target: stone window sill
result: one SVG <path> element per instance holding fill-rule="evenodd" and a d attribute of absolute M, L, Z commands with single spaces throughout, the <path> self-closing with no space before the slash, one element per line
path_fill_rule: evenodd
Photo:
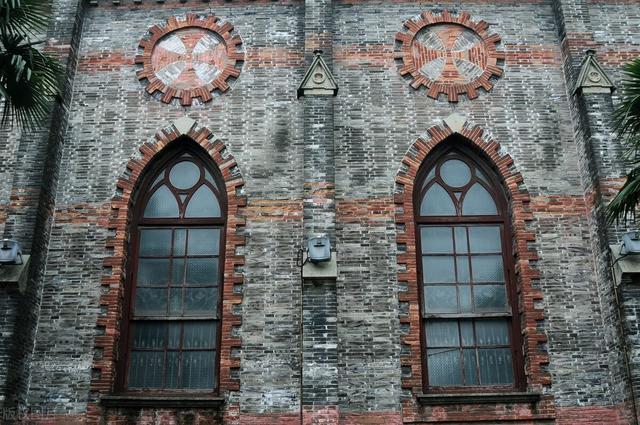
<path fill-rule="evenodd" d="M 220 408 L 224 403 L 224 397 L 206 395 L 152 395 L 125 394 L 121 395 L 113 395 L 103 396 L 99 402 L 106 407 L 121 408 L 126 407 L 143 408 L 147 407 L 152 408 L 156 408 L 160 407 L 167 408 Z"/>
<path fill-rule="evenodd" d="M 542 394 L 530 392 L 508 392 L 504 393 L 475 393 L 443 394 L 421 394 L 417 396 L 419 404 L 428 405 L 463 404 L 476 404 L 499 403 L 534 403 L 540 400 Z"/>

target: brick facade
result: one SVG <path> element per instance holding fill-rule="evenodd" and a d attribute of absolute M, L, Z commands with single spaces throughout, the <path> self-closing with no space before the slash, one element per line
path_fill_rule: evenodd
<path fill-rule="evenodd" d="M 56 0 L 46 49 L 58 55 L 67 69 L 63 100 L 44 129 L 30 134 L 0 129 L 0 233 L 19 240 L 31 258 L 26 292 L 10 284 L 0 287 L 0 382 L 2 419 L 27 423 L 346 424 L 459 423 L 634 424 L 640 381 L 637 287 L 627 281 L 614 291 L 608 246 L 617 243 L 625 227 L 605 225 L 602 208 L 621 184 L 627 165 L 607 118 L 620 99 L 618 93 L 585 93 L 575 90 L 581 62 L 589 48 L 614 84 L 621 82 L 620 66 L 640 54 L 640 7 L 635 0 L 502 0 L 421 2 L 413 0 L 87 0 Z M 126 407 L 104 402 L 114 393 L 124 276 L 127 269 L 128 221 L 136 185 L 147 164 L 169 144 L 180 143 L 186 135 L 206 150 L 225 178 L 229 208 L 227 228 L 220 397 L 206 406 L 194 399 Z M 433 400 L 423 393 L 412 195 L 415 175 L 431 150 L 456 132 L 479 151 L 502 179 L 510 204 L 526 392 Z M 297 261 L 300 248 L 313 233 L 329 233 L 337 254 L 338 278 L 321 282 L 303 281 Z M 336 97 L 297 97 L 297 88 L 318 48 L 340 88 Z M 161 41 L 169 32 L 186 44 L 227 40 L 231 48 L 176 56 L 154 52 L 150 36 Z M 151 81 L 159 70 L 180 61 L 203 64 L 199 74 L 162 74 L 168 84 Z M 462 53 L 453 48 L 437 53 L 438 40 L 420 38 L 429 29 L 443 32 L 440 42 L 485 40 Z M 478 86 L 468 81 L 479 72 L 476 68 L 453 69 L 452 65 L 465 58 L 484 72 Z M 199 85 L 221 65 L 224 84 Z M 426 49 L 409 50 L 412 33 L 425 43 Z M 434 81 L 425 85 L 420 72 L 432 59 L 440 61 L 424 70 Z M 408 59 L 420 65 L 408 71 Z M 615 298 L 623 302 L 619 317 Z M 624 348 L 632 361 L 626 368 Z"/>

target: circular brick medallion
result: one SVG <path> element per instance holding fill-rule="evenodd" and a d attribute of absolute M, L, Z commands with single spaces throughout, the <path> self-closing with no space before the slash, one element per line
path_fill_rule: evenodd
<path fill-rule="evenodd" d="M 484 21 L 472 22 L 468 13 L 463 12 L 455 16 L 445 10 L 440 16 L 426 12 L 405 22 L 406 31 L 397 33 L 396 38 L 401 44 L 401 51 L 395 56 L 402 60 L 401 75 L 411 77 L 411 87 L 418 89 L 422 86 L 426 88 L 428 97 L 437 98 L 441 94 L 447 95 L 449 102 L 457 102 L 459 95 L 464 94 L 470 99 L 477 98 L 477 89 L 482 88 L 488 91 L 493 87 L 492 78 L 501 76 L 503 71 L 498 62 L 504 60 L 504 54 L 496 50 L 500 39 L 499 35 L 487 33 L 488 24 Z"/>
<path fill-rule="evenodd" d="M 147 81 L 146 90 L 149 94 L 161 93 L 160 100 L 169 104 L 174 98 L 178 98 L 183 106 L 191 105 L 193 98 L 199 98 L 203 102 L 211 101 L 214 90 L 224 94 L 229 88 L 229 79 L 239 77 L 240 71 L 236 64 L 244 60 L 244 53 L 237 48 L 241 43 L 240 36 L 230 34 L 234 27 L 229 22 L 221 23 L 216 16 L 201 18 L 194 14 L 188 14 L 183 21 L 175 17 L 170 18 L 164 26 L 155 26 L 149 29 L 150 36 L 142 40 L 139 45 L 143 51 L 142 55 L 136 57 L 136 63 L 144 66 L 138 73 L 138 79 Z"/>

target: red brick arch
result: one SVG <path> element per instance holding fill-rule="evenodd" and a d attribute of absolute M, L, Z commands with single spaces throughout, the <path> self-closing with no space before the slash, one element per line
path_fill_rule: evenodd
<path fill-rule="evenodd" d="M 144 143 L 139 150 L 142 157 L 128 161 L 123 175 L 116 183 L 117 191 L 112 200 L 107 226 L 113 235 L 107 242 L 106 248 L 110 255 L 103 260 L 104 273 L 101 282 L 102 293 L 99 304 L 102 312 L 98 317 L 95 344 L 95 350 L 90 388 L 90 401 L 87 412 L 89 422 L 98 423 L 102 412 L 98 399 L 114 390 L 124 292 L 127 259 L 128 229 L 133 207 L 135 191 L 146 167 L 170 144 L 181 143 L 186 137 L 194 141 L 204 149 L 220 170 L 226 187 L 227 203 L 226 243 L 224 265 L 219 391 L 221 396 L 228 396 L 229 392 L 239 390 L 240 385 L 235 372 L 239 370 L 240 358 L 231 354 L 240 350 L 241 342 L 234 332 L 234 327 L 241 325 L 241 317 L 234 312 L 234 306 L 242 303 L 242 291 L 234 290 L 235 286 L 243 284 L 243 276 L 239 271 L 244 264 L 243 248 L 245 241 L 242 230 L 245 224 L 241 211 L 246 205 L 246 199 L 241 193 L 244 182 L 233 156 L 229 154 L 224 143 L 214 138 L 211 131 L 194 123 L 185 134 L 173 124 L 157 133 L 154 142 Z"/>
<path fill-rule="evenodd" d="M 546 334 L 538 329 L 537 323 L 544 320 L 544 310 L 535 306 L 535 301 L 541 301 L 543 296 L 541 290 L 534 288 L 534 283 L 539 277 L 539 273 L 531 263 L 538 259 L 537 252 L 527 245 L 535 240 L 535 234 L 527 228 L 527 223 L 534 218 L 529 209 L 530 197 L 523 185 L 522 175 L 514 170 L 512 157 L 500 151 L 500 145 L 480 128 L 465 124 L 457 133 L 444 123 L 427 129 L 428 137 L 416 139 L 401 162 L 402 166 L 396 177 L 396 192 L 394 196 L 398 251 L 398 282 L 400 286 L 399 301 L 409 305 L 399 319 L 404 330 L 401 341 L 405 355 L 400 357 L 403 370 L 402 389 L 411 391 L 412 397 L 403 400 L 403 419 L 413 421 L 427 421 L 450 420 L 463 422 L 483 418 L 487 420 L 530 420 L 553 415 L 553 397 L 543 397 L 536 409 L 526 409 L 508 414 L 499 414 L 495 402 L 491 407 L 487 404 L 463 407 L 442 405 L 431 407 L 421 406 L 415 397 L 423 392 L 420 332 L 419 291 L 413 203 L 414 183 L 419 170 L 424 160 L 434 148 L 457 134 L 486 155 L 487 159 L 503 182 L 510 208 L 516 281 L 519 295 L 519 312 L 523 337 L 526 383 L 527 391 L 540 391 L 551 384 L 551 376 L 544 370 L 549 361 L 548 355 L 541 345 L 547 342 Z"/>

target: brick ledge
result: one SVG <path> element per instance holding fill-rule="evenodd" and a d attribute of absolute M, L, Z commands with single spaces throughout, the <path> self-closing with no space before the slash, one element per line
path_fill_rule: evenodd
<path fill-rule="evenodd" d="M 541 398 L 541 393 L 533 392 L 507 392 L 503 393 L 471 393 L 449 394 L 418 394 L 416 397 L 419 403 L 425 405 L 456 404 L 473 404 L 496 403 L 537 403 Z"/>
<path fill-rule="evenodd" d="M 159 407 L 180 408 L 218 408 L 222 406 L 225 401 L 224 397 L 193 395 L 188 396 L 182 395 L 163 395 L 155 396 L 130 394 L 124 395 L 106 395 L 100 398 L 100 402 L 103 406 L 119 408 L 128 407 L 151 407 L 155 408 Z"/>

